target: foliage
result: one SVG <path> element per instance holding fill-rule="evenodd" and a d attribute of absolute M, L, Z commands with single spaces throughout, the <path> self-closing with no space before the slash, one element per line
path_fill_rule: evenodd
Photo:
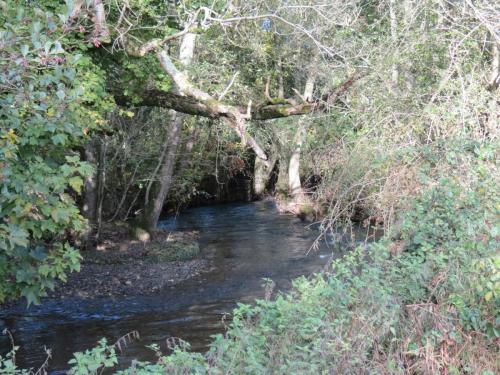
<path fill-rule="evenodd" d="M 98 91 L 100 80 L 98 73 L 93 72 L 88 60 L 76 53 L 71 53 L 63 48 L 64 35 L 57 14 L 15 5 L 16 2 L 1 3 L 0 30 L 1 57 L 0 62 L 0 80 L 2 87 L 0 121 L 0 164 L 1 168 L 0 229 L 0 301 L 22 295 L 31 303 L 46 295 L 46 291 L 53 288 L 55 279 L 65 279 L 66 272 L 79 269 L 79 254 L 71 245 L 68 239 L 77 236 L 86 226 L 75 203 L 75 197 L 81 193 L 84 179 L 93 170 L 90 165 L 81 161 L 78 150 L 88 133 L 102 125 L 103 121 L 101 114 L 106 106 L 103 91 Z"/>
<path fill-rule="evenodd" d="M 7 353 L 4 357 L 0 357 L 0 374 L 13 375 L 28 375 L 30 371 L 17 368 L 16 364 L 15 363 L 15 351 L 19 348 L 15 347 L 11 352 Z"/>
<path fill-rule="evenodd" d="M 497 256 L 498 240 L 490 223 L 492 218 L 498 215 L 499 191 L 487 178 L 479 179 L 472 189 L 464 189 L 447 179 L 426 189 L 408 212 L 404 220 L 402 237 L 407 245 L 402 253 L 390 252 L 394 244 L 387 240 L 373 245 L 367 250 L 360 248 L 334 263 L 331 272 L 308 279 L 302 278 L 295 281 L 291 293 L 280 295 L 273 301 L 257 301 L 256 306 L 241 305 L 234 313 L 232 325 L 225 337 L 221 335 L 217 337 L 207 357 L 210 370 L 225 373 L 317 373 L 328 372 L 333 368 L 342 373 L 355 373 L 361 367 L 366 374 L 385 369 L 392 373 L 417 372 L 437 373 L 445 368 L 452 373 L 496 373 L 495 350 L 486 355 L 489 346 L 498 340 L 499 299 L 486 298 L 477 286 L 477 261 Z M 494 195 L 494 201 L 485 200 L 484 192 Z M 485 282 L 494 283 L 498 275 Z"/>
<path fill-rule="evenodd" d="M 101 339 L 99 342 L 97 347 L 87 350 L 83 353 L 79 352 L 74 354 L 74 358 L 69 361 L 69 363 L 72 367 L 68 374 L 77 375 L 99 374 L 102 368 L 108 368 L 112 367 L 118 363 L 116 352 L 114 345 L 108 345 L 106 339 Z"/>

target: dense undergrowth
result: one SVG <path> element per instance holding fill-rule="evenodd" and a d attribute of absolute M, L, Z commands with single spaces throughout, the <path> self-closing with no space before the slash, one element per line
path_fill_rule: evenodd
<path fill-rule="evenodd" d="M 494 374 L 499 372 L 498 349 L 500 334 L 500 258 L 498 254 L 500 197 L 494 176 L 498 173 L 495 157 L 498 150 L 491 145 L 472 142 L 464 148 L 458 158 L 469 163 L 467 176 L 459 169 L 450 169 L 438 178 L 422 182 L 422 189 L 402 216 L 401 224 L 388 232 L 382 240 L 367 247 L 360 247 L 335 261 L 327 272 L 297 279 L 289 292 L 256 302 L 254 306 L 241 304 L 233 313 L 233 320 L 225 334 L 217 335 L 206 354 L 190 353 L 188 344 L 177 339 L 170 355 L 163 355 L 155 345 L 150 348 L 158 353 L 158 363 L 134 362 L 129 369 L 116 371 L 117 374 L 204 373 L 218 374 L 317 373 L 358 373 Z M 103 339 L 97 348 L 76 354 L 71 362 L 73 374 L 99 373 L 102 368 L 113 368 L 117 363 L 117 345 L 108 345 Z M 0 362 L 0 374 L 23 374 L 29 372 L 16 369 L 12 362 L 14 351 Z"/>

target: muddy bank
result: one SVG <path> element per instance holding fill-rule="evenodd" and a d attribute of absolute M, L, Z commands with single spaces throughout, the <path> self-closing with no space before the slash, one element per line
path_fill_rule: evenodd
<path fill-rule="evenodd" d="M 201 256 L 198 240 L 199 236 L 197 231 L 179 232 L 160 230 L 153 233 L 148 243 L 132 238 L 126 225 L 115 224 L 104 228 L 100 242 L 95 249 L 81 252 L 83 258 L 80 272 L 75 272 L 69 275 L 66 283 L 59 282 L 54 291 L 49 293 L 49 298 L 61 298 L 74 297 L 87 298 L 144 295 L 151 294 L 195 276 L 210 269 L 210 261 Z"/>
<path fill-rule="evenodd" d="M 70 297 L 91 298 L 107 296 L 133 296 L 150 294 L 195 276 L 209 269 L 209 261 L 202 259 L 195 260 L 153 263 L 147 260 L 141 260 L 119 264 L 108 265 L 88 264 L 82 265 L 81 273 L 74 273 L 69 276 L 67 283 L 60 283 L 53 292 L 49 293 L 49 298 L 63 298 Z"/>

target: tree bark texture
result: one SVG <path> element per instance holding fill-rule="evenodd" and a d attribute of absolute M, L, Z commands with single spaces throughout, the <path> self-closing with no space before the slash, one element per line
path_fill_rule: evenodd
<path fill-rule="evenodd" d="M 163 158 L 159 173 L 157 187 L 154 191 L 155 194 L 153 199 L 149 201 L 149 194 L 144 210 L 142 223 L 146 230 L 150 232 L 155 229 L 162 211 L 164 203 L 167 197 L 173 182 L 175 166 L 180 143 L 182 130 L 185 114 L 176 112 L 171 109 L 170 114 L 171 121 L 165 147 L 161 157 Z M 189 33 L 182 38 L 179 55 L 180 60 L 184 67 L 187 67 L 192 61 L 194 54 L 196 35 Z M 184 72 L 177 71 L 174 66 L 178 79 L 183 80 L 185 76 Z"/>
<path fill-rule="evenodd" d="M 303 194 L 300 177 L 300 161 L 302 146 L 305 140 L 306 133 L 307 127 L 305 121 L 299 121 L 299 125 L 295 134 L 294 139 L 294 148 L 292 154 L 290 158 L 288 170 L 289 180 L 289 192 L 293 199 L 300 198 Z"/>
<path fill-rule="evenodd" d="M 271 155 L 269 164 L 263 162 L 262 159 L 256 157 L 254 164 L 254 187 L 253 185 L 254 194 L 259 197 L 263 195 L 265 191 L 272 173 L 274 167 L 276 163 L 276 158 Z"/>
<path fill-rule="evenodd" d="M 148 232 L 153 231 L 156 227 L 163 208 L 164 203 L 170 190 L 173 180 L 173 173 L 177 156 L 184 117 L 185 115 L 171 111 L 173 118 L 168 135 L 168 143 L 166 147 L 167 150 L 164 156 L 161 168 L 160 167 L 158 182 L 158 187 L 154 193 L 154 197 L 145 208 L 143 224 Z"/>
<path fill-rule="evenodd" d="M 85 179 L 84 188 L 82 214 L 88 221 L 88 227 L 84 234 L 83 239 L 87 246 L 90 246 L 93 238 L 96 226 L 97 216 L 98 195 L 97 174 L 97 149 L 95 140 L 90 140 L 85 146 L 85 160 L 95 168 L 92 174 Z"/>

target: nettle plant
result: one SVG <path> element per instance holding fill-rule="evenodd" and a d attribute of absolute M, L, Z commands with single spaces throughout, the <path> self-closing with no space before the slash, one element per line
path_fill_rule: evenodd
<path fill-rule="evenodd" d="M 98 86 L 89 94 L 89 82 L 96 84 L 100 81 L 98 72 L 94 71 L 91 63 L 76 53 L 63 49 L 65 35 L 60 18 L 65 16 L 23 7 L 17 7 L 11 3 L 0 2 L 0 126 L 0 280 L 0 302 L 23 295 L 29 303 L 35 302 L 53 288 L 56 279 L 65 279 L 66 272 L 79 269 L 80 254 L 66 239 L 75 237 L 85 229 L 86 224 L 75 203 L 75 198 L 81 191 L 85 176 L 92 172 L 92 166 L 80 160 L 78 148 L 90 132 L 104 123 L 101 114 L 104 107 L 100 101 Z M 78 44 L 74 42 L 72 48 L 77 50 Z"/>

